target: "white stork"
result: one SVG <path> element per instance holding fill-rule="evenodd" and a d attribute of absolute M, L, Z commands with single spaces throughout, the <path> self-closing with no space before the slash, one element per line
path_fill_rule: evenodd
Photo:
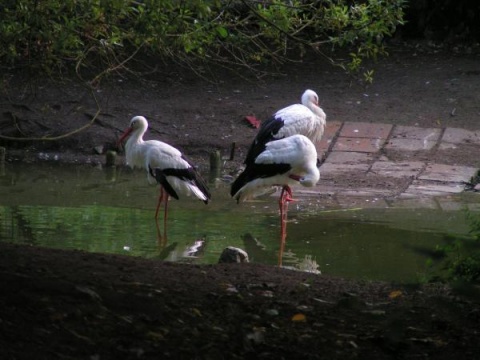
<path fill-rule="evenodd" d="M 257 155 L 254 162 L 247 164 L 245 169 L 237 178 L 233 183 L 231 187 L 231 195 L 239 202 L 255 196 L 261 188 L 276 186 L 283 186 L 279 201 L 281 228 L 281 249 L 283 249 L 286 236 L 286 224 L 287 208 L 288 202 L 293 200 L 290 185 L 301 185 L 307 187 L 314 187 L 320 178 L 319 163 L 315 146 L 306 136 L 297 134 L 282 139 L 269 142 L 265 144 L 265 148 L 261 153 Z"/>
<path fill-rule="evenodd" d="M 248 151 L 245 162 L 247 164 L 254 162 L 256 157 L 265 149 L 265 145 L 270 141 L 285 138 L 297 134 L 303 135 L 310 139 L 314 144 L 318 143 L 323 135 L 326 122 L 326 115 L 320 106 L 318 96 L 313 90 L 307 89 L 303 94 L 301 98 L 302 104 L 294 104 L 279 110 L 262 123 L 258 132 Z"/>
<path fill-rule="evenodd" d="M 210 193 L 206 184 L 191 162 L 177 149 L 163 142 L 155 140 L 143 141 L 143 136 L 148 128 L 148 123 L 145 117 L 141 116 L 136 116 L 131 119 L 130 124 L 117 143 L 120 143 L 128 137 L 125 147 L 127 165 L 132 168 L 139 167 L 147 170 L 147 178 L 150 183 L 157 182 L 160 186 L 160 194 L 155 215 L 155 219 L 157 219 L 160 206 L 163 200 L 165 205 L 164 212 L 164 234 L 166 234 L 166 229 L 168 205 L 169 196 L 179 200 L 179 194 L 188 196 L 192 194 L 207 204 L 211 197 Z"/>

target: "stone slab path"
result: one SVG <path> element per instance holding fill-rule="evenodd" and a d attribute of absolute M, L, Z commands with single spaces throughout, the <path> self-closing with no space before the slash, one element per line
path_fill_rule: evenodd
<path fill-rule="evenodd" d="M 480 131 L 472 131 L 456 128 L 424 128 L 413 126 L 397 126 L 389 124 L 338 122 L 328 122 L 323 139 L 317 146 L 317 151 L 323 162 L 320 169 L 322 178 L 315 189 L 298 189 L 295 194 L 310 196 L 315 193 L 330 198 L 334 206 L 352 206 L 359 203 L 371 205 L 385 206 L 384 201 L 407 200 L 411 203 L 415 202 L 422 206 L 431 202 L 433 197 L 450 196 L 472 190 L 479 171 Z M 463 152 L 449 158 L 457 149 Z"/>

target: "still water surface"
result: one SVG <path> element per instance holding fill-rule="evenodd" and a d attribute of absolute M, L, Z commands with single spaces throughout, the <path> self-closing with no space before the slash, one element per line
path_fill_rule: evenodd
<path fill-rule="evenodd" d="M 8 164 L 0 179 L 0 241 L 67 249 L 78 249 L 94 252 L 122 254 L 172 261 L 192 262 L 205 264 L 216 263 L 222 250 L 229 245 L 245 249 L 253 262 L 276 265 L 279 246 L 279 223 L 276 198 L 269 197 L 262 200 L 238 205 L 228 196 L 228 185 L 218 182 L 211 185 L 213 201 L 207 206 L 195 199 L 171 200 L 169 207 L 168 238 L 159 240 L 157 227 L 153 218 L 158 194 L 157 187 L 147 185 L 145 174 L 125 168 L 107 169 L 91 166 L 69 166 Z M 324 274 L 356 278 L 401 281 L 414 281 L 424 273 L 429 251 L 445 243 L 447 234 L 468 235 L 469 228 L 464 212 L 433 209 L 387 208 L 360 209 L 356 208 L 336 209 L 326 208 L 318 198 L 291 203 L 289 211 L 288 235 L 283 265 L 320 270 Z"/>

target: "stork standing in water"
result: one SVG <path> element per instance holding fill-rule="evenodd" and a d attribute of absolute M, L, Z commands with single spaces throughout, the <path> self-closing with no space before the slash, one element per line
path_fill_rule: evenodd
<path fill-rule="evenodd" d="M 231 195 L 239 202 L 255 196 L 259 189 L 279 185 L 283 186 L 279 200 L 281 231 L 281 245 L 279 257 L 279 265 L 281 262 L 286 236 L 286 228 L 287 210 L 288 202 L 293 200 L 292 191 L 290 185 L 301 185 L 307 187 L 313 187 L 320 180 L 319 164 L 316 149 L 314 145 L 306 136 L 297 134 L 282 139 L 269 142 L 265 144 L 265 148 L 261 153 L 257 155 L 254 162 L 247 164 L 245 169 L 237 178 L 233 183 L 231 187 Z"/>
<path fill-rule="evenodd" d="M 303 94 L 301 99 L 302 104 L 294 104 L 279 110 L 261 124 L 260 128 L 247 153 L 245 164 L 254 163 L 256 158 L 265 148 L 265 146 L 268 142 L 288 137 L 297 134 L 303 135 L 310 139 L 314 144 L 318 143 L 323 135 L 326 123 L 326 114 L 319 106 L 318 96 L 313 90 L 307 89 Z"/>
<path fill-rule="evenodd" d="M 128 137 L 125 145 L 126 161 L 131 168 L 139 167 L 147 170 L 147 178 L 150 183 L 157 182 L 160 186 L 160 194 L 155 214 L 155 220 L 158 220 L 158 214 L 161 203 L 164 202 L 164 237 L 166 237 L 166 229 L 168 213 L 168 201 L 170 196 L 178 200 L 180 195 L 194 195 L 207 204 L 211 197 L 209 190 L 205 182 L 193 165 L 179 150 L 163 142 L 155 140 L 143 140 L 143 136 L 148 128 L 148 123 L 145 117 L 141 116 L 136 116 L 131 119 L 130 124 L 117 143 L 120 143 Z"/>
<path fill-rule="evenodd" d="M 246 197 L 242 195 L 254 196 L 258 188 L 279 185 L 283 186 L 279 201 L 281 224 L 281 248 L 279 260 L 280 265 L 286 236 L 286 223 L 288 203 L 294 199 L 289 185 L 295 182 L 305 186 L 314 186 L 319 179 L 317 151 L 314 144 L 318 143 L 323 135 L 326 124 L 326 114 L 319 106 L 318 95 L 313 90 L 307 89 L 302 95 L 300 104 L 294 104 L 279 110 L 261 124 L 260 128 L 247 153 L 245 162 L 246 167 L 244 171 L 235 181 L 232 185 L 231 194 L 238 201 Z M 296 140 L 286 140 L 293 136 Z M 260 174 L 256 178 L 252 174 L 256 173 Z M 244 186 L 246 191 L 240 191 Z M 298 175 L 305 174 L 303 178 Z M 273 168 L 277 169 L 270 173 Z M 286 153 L 283 149 L 288 149 Z"/>

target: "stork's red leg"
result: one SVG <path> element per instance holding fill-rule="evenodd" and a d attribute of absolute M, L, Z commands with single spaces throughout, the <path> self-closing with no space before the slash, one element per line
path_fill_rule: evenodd
<path fill-rule="evenodd" d="M 280 236 L 281 237 L 280 244 L 279 258 L 278 261 L 279 266 L 283 265 L 282 264 L 283 253 L 286 240 L 287 213 L 288 209 L 288 202 L 293 201 L 291 187 L 283 186 L 279 201 L 281 229 Z"/>
<path fill-rule="evenodd" d="M 157 226 L 157 233 L 159 236 L 159 238 L 162 238 L 163 242 L 166 242 L 167 238 L 167 227 L 168 209 L 168 205 L 169 195 L 164 190 L 162 186 L 160 188 L 160 193 L 158 202 L 155 215 L 155 218 Z M 159 229 L 158 224 L 158 215 L 160 207 L 160 206 L 163 200 L 164 204 L 164 216 L 163 237 L 161 237 Z"/>
<path fill-rule="evenodd" d="M 155 220 L 157 220 L 158 216 L 159 209 L 164 197 L 164 191 L 162 186 L 160 186 L 160 193 L 156 209 L 155 216 Z"/>
<path fill-rule="evenodd" d="M 285 196 L 282 196 L 279 206 L 280 206 L 281 229 L 281 240 L 282 244 L 285 243 L 286 237 L 286 229 L 287 219 L 288 205 L 288 201 Z"/>
<path fill-rule="evenodd" d="M 283 187 L 282 190 L 279 200 L 280 222 L 280 247 L 278 257 L 278 266 L 282 266 L 283 253 L 285 241 L 286 234 L 285 233 L 285 222 L 284 213 L 285 209 L 284 202 L 284 193 L 285 189 Z"/>
<path fill-rule="evenodd" d="M 280 247 L 278 257 L 278 266 L 282 266 L 283 260 L 283 255 L 285 246 L 285 242 L 281 242 L 280 245 Z"/>
<path fill-rule="evenodd" d="M 281 239 L 282 243 L 284 240 L 283 238 L 284 228 L 285 213 L 284 215 L 285 208 L 285 191 L 286 191 L 285 187 L 283 187 L 280 195 L 279 202 L 280 219 L 281 233 Z"/>
<path fill-rule="evenodd" d="M 280 225 L 281 229 L 280 234 L 280 246 L 278 258 L 278 266 L 282 266 L 283 255 L 286 239 L 286 228 L 287 214 L 287 210 L 288 202 L 285 201 L 283 194 L 283 189 L 282 191 L 282 195 L 279 202 L 280 212 Z"/>
<path fill-rule="evenodd" d="M 284 197 L 284 201 L 287 202 L 296 201 L 293 198 L 293 194 L 291 188 L 287 185 L 283 187 L 282 192 L 282 193 Z"/>
<path fill-rule="evenodd" d="M 159 226 L 158 221 L 155 221 L 157 234 L 157 241 L 160 248 L 163 248 L 165 246 L 166 242 L 166 240 L 162 234 Z"/>
<path fill-rule="evenodd" d="M 165 199 L 164 218 L 164 236 L 165 240 L 167 236 L 167 227 L 168 209 L 169 196 L 170 195 L 166 194 Z"/>
<path fill-rule="evenodd" d="M 281 228 L 281 239 L 282 243 L 284 243 L 286 238 L 286 227 L 287 217 L 288 203 L 295 200 L 293 200 L 293 195 L 290 187 L 288 186 L 283 186 L 279 201 L 280 212 Z"/>

